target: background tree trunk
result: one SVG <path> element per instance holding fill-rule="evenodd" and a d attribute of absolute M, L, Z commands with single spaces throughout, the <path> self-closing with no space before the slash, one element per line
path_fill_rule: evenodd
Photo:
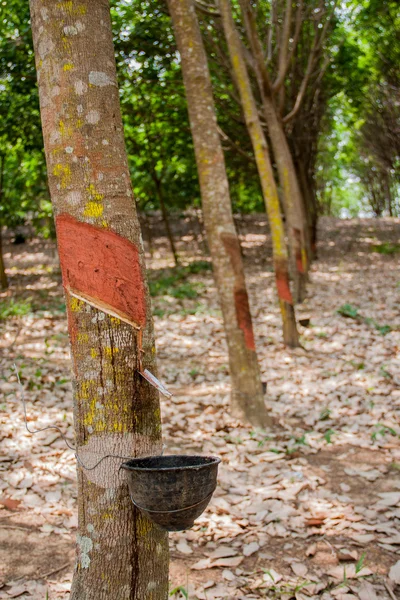
<path fill-rule="evenodd" d="M 3 254 L 2 241 L 2 225 L 0 219 L 0 289 L 6 289 L 8 286 L 8 279 L 6 274 Z M 5 156 L 0 154 L 0 205 L 4 197 L 3 196 L 4 168 Z"/>
<path fill-rule="evenodd" d="M 282 316 L 284 341 L 288 346 L 295 347 L 299 346 L 299 341 L 291 291 L 290 292 L 288 258 L 283 221 L 281 216 L 279 199 L 271 165 L 267 143 L 260 121 L 241 47 L 241 41 L 232 16 L 230 0 L 218 0 L 233 71 L 239 93 L 247 127 L 251 138 L 270 226 L 273 249 L 273 255 L 276 283 Z"/>
<path fill-rule="evenodd" d="M 298 303 L 305 298 L 306 284 L 308 277 L 308 252 L 309 245 L 303 201 L 293 161 L 281 119 L 278 114 L 274 102 L 272 89 L 264 61 L 263 49 L 259 38 L 253 13 L 248 0 L 239 0 L 248 40 L 254 57 L 256 74 L 262 100 L 264 113 L 282 190 L 282 198 L 287 219 L 288 233 L 291 251 L 292 273 L 295 284 L 295 299 Z"/>
<path fill-rule="evenodd" d="M 228 346 L 232 395 L 232 405 L 235 412 L 245 416 L 255 426 L 267 426 L 269 422 L 264 403 L 263 393 L 255 347 L 254 335 L 244 274 L 240 245 L 234 224 L 223 152 L 217 128 L 215 109 L 207 60 L 195 11 L 193 0 L 168 0 L 169 9 L 171 14 L 178 48 L 181 56 L 183 74 L 200 184 L 205 225 L 224 322 Z"/>
<path fill-rule="evenodd" d="M 165 202 L 164 195 L 161 182 L 158 178 L 155 172 L 153 172 L 153 179 L 160 204 L 161 211 L 167 235 L 171 249 L 174 259 L 175 265 L 178 266 L 179 264 L 179 257 L 176 248 L 170 224 L 169 216 L 167 208 Z"/>
<path fill-rule="evenodd" d="M 51 197 L 55 215 L 58 245 L 66 297 L 74 379 L 74 411 L 76 443 L 80 457 L 86 465 L 93 465 L 104 455 L 136 456 L 158 454 L 161 450 L 160 410 L 158 392 L 137 373 L 139 361 L 139 328 L 143 338 L 143 367 L 155 372 L 155 350 L 151 309 L 145 275 L 144 253 L 128 169 L 120 110 L 108 0 L 69 2 L 54 2 L 50 0 L 31 0 L 32 27 L 38 76 L 42 123 Z M 136 510 L 130 500 L 125 479 L 117 472 L 122 459 L 107 459 L 93 470 L 78 469 L 79 534 L 77 540 L 77 558 L 70 600 L 165 600 L 168 595 L 168 540 L 166 534 L 154 526 Z"/>

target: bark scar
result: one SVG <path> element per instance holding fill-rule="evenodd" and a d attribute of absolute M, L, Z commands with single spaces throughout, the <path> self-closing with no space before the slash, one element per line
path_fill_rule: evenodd
<path fill-rule="evenodd" d="M 109 230 L 101 229 L 87 223 L 80 222 L 68 214 L 61 214 L 56 219 L 57 239 L 64 286 L 69 293 L 77 298 L 88 302 L 99 309 L 130 324 L 137 329 L 146 324 L 146 297 L 138 250 L 132 242 Z"/>

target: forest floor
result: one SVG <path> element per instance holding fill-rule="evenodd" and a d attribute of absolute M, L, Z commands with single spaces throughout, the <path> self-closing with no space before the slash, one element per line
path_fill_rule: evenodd
<path fill-rule="evenodd" d="M 190 531 L 171 534 L 171 597 L 203 600 L 254 599 L 392 600 L 400 597 L 400 389 L 399 220 L 321 220 L 317 261 L 313 264 L 307 301 L 298 310 L 298 317 L 311 320 L 307 327 L 300 327 L 303 349 L 289 350 L 283 346 L 271 264 L 271 248 L 264 214 L 239 220 L 262 376 L 267 385 L 266 402 L 275 423 L 273 431 L 258 431 L 229 417 L 229 381 L 226 345 L 212 274 L 188 219 L 174 225 L 183 267 L 174 269 L 162 229 L 155 223 L 148 264 L 156 326 L 160 378 L 174 394 L 172 401 L 161 398 L 166 452 L 215 454 L 221 457 L 218 488 L 208 508 Z M 77 525 L 75 459 L 55 431 L 33 436 L 25 432 L 21 401 L 12 365 L 15 360 L 23 376 L 29 421 L 33 428 L 59 423 L 73 441 L 69 354 L 65 310 L 54 243 L 34 239 L 22 245 L 5 244 L 5 255 L 11 287 L 0 296 L 0 391 L 0 598 L 68 599 L 74 556 L 74 539 Z"/>

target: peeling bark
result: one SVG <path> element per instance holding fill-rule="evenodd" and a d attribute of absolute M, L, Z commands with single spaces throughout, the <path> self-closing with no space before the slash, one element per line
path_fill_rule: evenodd
<path fill-rule="evenodd" d="M 171 14 L 178 48 L 181 56 L 182 68 L 201 191 L 204 221 L 213 264 L 214 273 L 224 320 L 229 356 L 232 397 L 232 405 L 234 412 L 244 417 L 257 426 L 265 426 L 270 424 L 265 408 L 259 367 L 255 350 L 254 338 L 239 242 L 234 224 L 224 158 L 216 121 L 215 108 L 206 56 L 192 0 L 168 0 L 169 9 Z"/>
<path fill-rule="evenodd" d="M 246 66 L 241 49 L 241 41 L 232 16 L 230 0 L 219 0 L 219 6 L 235 79 L 240 96 L 246 123 L 252 142 L 270 226 L 273 249 L 273 256 L 276 282 L 282 317 L 284 342 L 289 346 L 294 347 L 299 346 L 299 341 L 291 292 L 289 282 L 288 254 L 286 246 L 284 227 L 281 214 L 278 194 L 275 182 L 266 139 L 261 125 Z"/>
<path fill-rule="evenodd" d="M 69 2 L 54 2 L 50 0 L 31 0 L 32 27 L 38 78 L 42 124 L 51 198 L 55 215 L 59 250 L 66 297 L 74 382 L 74 416 L 77 447 L 86 464 L 93 465 L 103 456 L 109 453 L 132 457 L 159 453 L 161 449 L 161 424 L 158 392 L 138 374 L 138 326 L 143 334 L 143 367 L 156 372 L 154 337 L 149 295 L 146 281 L 143 245 L 130 182 L 119 103 L 109 5 L 108 0 Z M 79 526 L 76 563 L 70 600 L 165 600 L 168 596 L 168 542 L 166 534 L 154 526 L 132 506 L 124 477 L 117 472 L 121 459 L 106 459 L 92 472 L 78 467 L 78 504 Z"/>

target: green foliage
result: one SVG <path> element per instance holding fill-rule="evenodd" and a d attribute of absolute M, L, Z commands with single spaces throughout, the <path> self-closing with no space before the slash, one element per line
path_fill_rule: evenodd
<path fill-rule="evenodd" d="M 394 0 L 345 0 L 340 3 L 332 20 L 330 33 L 314 68 L 300 118 L 286 127 L 292 150 L 305 158 L 311 179 L 315 179 L 319 213 L 352 217 L 360 214 L 384 214 L 388 207 L 388 188 L 392 198 L 393 215 L 400 214 L 399 175 L 400 152 L 398 138 L 400 114 L 398 65 L 400 61 L 399 20 L 398 2 Z M 199 186 L 179 57 L 166 4 L 157 0 L 112 0 L 112 17 L 122 110 L 131 176 L 135 195 L 140 209 L 146 211 L 160 208 L 162 201 L 170 212 L 200 205 Z M 0 207 L 0 222 L 14 228 L 26 222 L 32 223 L 44 236 L 54 235 L 46 178 L 28 3 L 24 0 L 9 0 L 3 3 L 0 25 L 0 157 L 3 173 L 3 191 Z M 218 19 L 204 12 L 198 12 L 208 56 L 218 119 L 225 156 L 234 210 L 242 212 L 264 211 L 264 207 L 253 152 L 232 78 Z M 319 2 L 312 0 L 304 4 L 304 20 L 296 51 L 284 85 L 285 109 L 292 105 L 307 64 L 311 43 L 315 35 Z M 265 24 L 271 19 L 271 3 L 264 0 L 257 3 L 256 17 L 265 42 Z M 272 38 L 271 72 L 277 70 L 276 39 Z M 329 65 L 318 90 L 314 87 L 326 58 Z M 277 3 L 277 21 L 282 22 L 285 3 Z M 234 1 L 234 12 L 239 24 L 238 3 Z M 321 3 L 328 10 L 332 3 L 325 0 Z M 250 75 L 255 84 L 254 74 L 250 68 Z M 299 153 L 299 140 L 303 145 Z"/>
<path fill-rule="evenodd" d="M 360 317 L 359 313 L 358 308 L 352 306 L 352 305 L 346 303 L 346 304 L 342 305 L 337 311 L 337 313 L 345 317 L 349 318 L 356 319 Z"/>
<path fill-rule="evenodd" d="M 169 595 L 172 596 L 178 593 L 180 593 L 185 597 L 183 598 L 187 599 L 189 598 L 189 594 L 187 590 L 182 586 L 177 586 L 177 587 L 170 591 Z"/>
<path fill-rule="evenodd" d="M 31 312 L 32 308 L 31 299 L 19 299 L 19 300 L 12 298 L 0 299 L 0 320 L 4 320 L 11 317 L 18 317 L 26 315 Z"/>
<path fill-rule="evenodd" d="M 168 295 L 180 299 L 188 298 L 193 299 L 197 298 L 204 285 L 198 282 L 192 283 L 187 280 L 190 275 L 197 274 L 208 271 L 212 268 L 210 263 L 206 261 L 195 261 L 185 266 L 181 266 L 164 270 L 161 274 L 156 277 L 150 273 L 149 287 L 151 296 L 164 296 Z"/>
<path fill-rule="evenodd" d="M 359 560 L 357 562 L 355 566 L 355 573 L 358 574 L 363 568 L 364 563 L 366 555 L 365 551 L 361 556 Z"/>
<path fill-rule="evenodd" d="M 337 311 L 338 314 L 347 318 L 351 318 L 363 322 L 368 325 L 372 325 L 381 335 L 385 335 L 391 332 L 392 330 L 391 326 L 386 324 L 385 325 L 381 325 L 371 318 L 362 316 L 360 313 L 358 308 L 353 306 L 349 304 L 343 304 Z M 358 365 L 357 369 L 358 368 L 363 368 L 363 366 Z"/>
<path fill-rule="evenodd" d="M 385 242 L 378 245 L 374 245 L 371 247 L 371 251 L 377 253 L 385 255 L 391 255 L 396 254 L 400 252 L 400 244 L 397 244 Z"/>

